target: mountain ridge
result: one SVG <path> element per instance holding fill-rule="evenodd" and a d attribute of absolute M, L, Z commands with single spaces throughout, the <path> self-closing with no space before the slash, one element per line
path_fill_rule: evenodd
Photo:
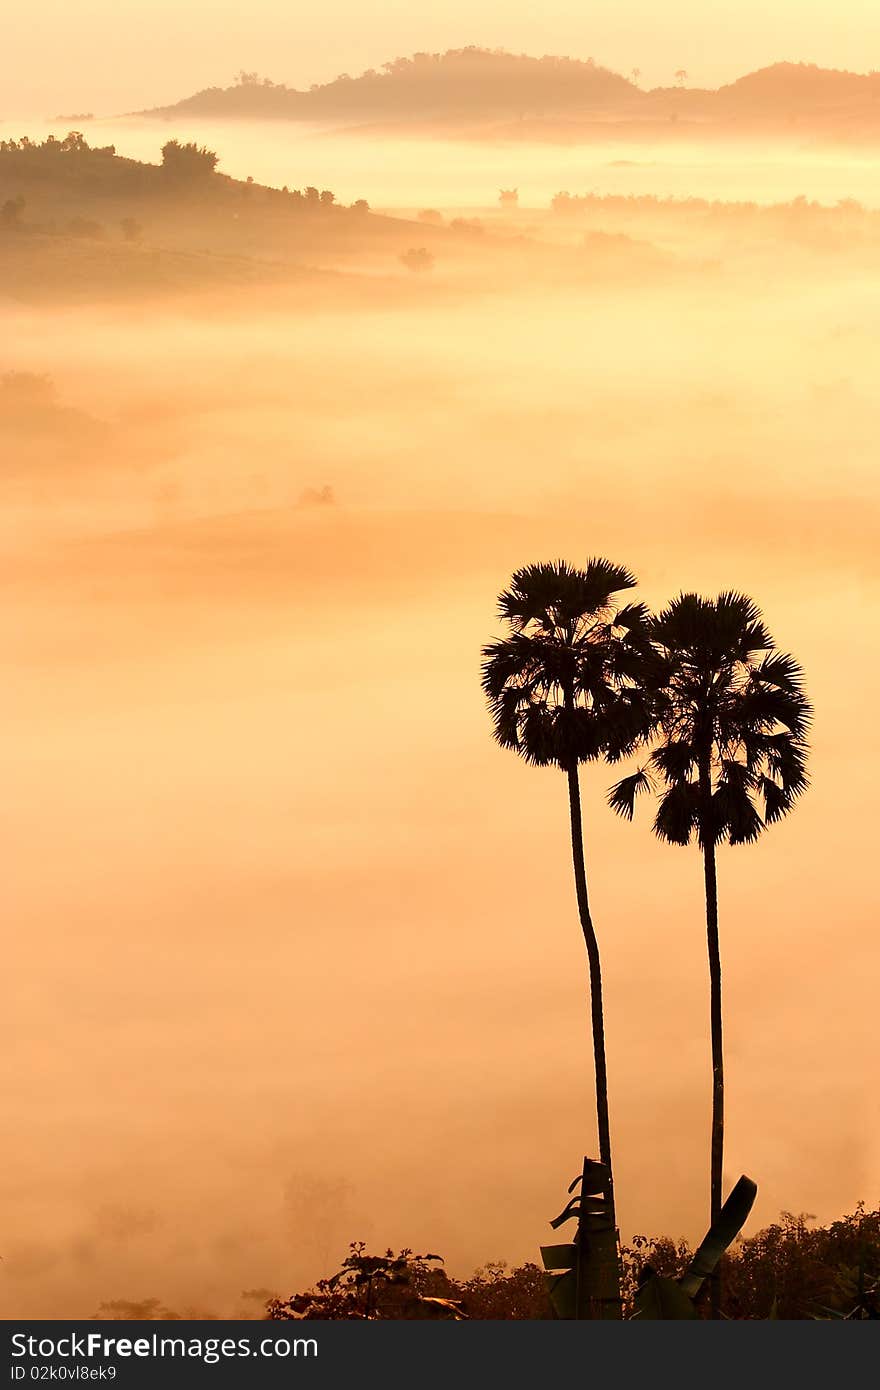
<path fill-rule="evenodd" d="M 686 87 L 687 73 L 679 71 L 675 85 L 646 88 L 637 85 L 637 69 L 628 78 L 590 59 L 525 55 L 471 47 L 396 59 L 355 78 L 345 74 L 304 91 L 242 71 L 233 86 L 206 88 L 174 103 L 131 114 L 168 120 L 184 115 L 209 118 L 356 121 L 374 120 L 409 126 L 434 121 L 468 122 L 497 120 L 546 121 L 558 117 L 618 122 L 691 121 L 709 125 L 774 121 L 862 126 L 880 131 L 880 72 L 858 73 L 783 60 L 755 70 L 717 88 Z"/>

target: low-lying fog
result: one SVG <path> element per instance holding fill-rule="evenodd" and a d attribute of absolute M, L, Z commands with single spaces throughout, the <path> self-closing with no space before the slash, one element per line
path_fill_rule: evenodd
<path fill-rule="evenodd" d="M 877 270 L 845 245 L 827 259 L 766 247 L 753 261 L 732 232 L 730 267 L 698 242 L 687 253 L 703 272 L 629 283 L 624 275 L 542 290 L 528 280 L 430 295 L 416 276 L 412 299 L 364 307 L 344 278 L 315 306 L 285 310 L 271 291 L 241 292 L 199 314 L 191 302 L 3 310 L 3 361 L 3 383 L 4 721 L 2 829 L 6 863 L 5 1204 L 2 1247 L 7 1316 L 88 1316 L 103 1299 L 160 1297 L 173 1306 L 233 1311 L 246 1288 L 288 1292 L 335 1266 L 351 1239 L 437 1250 L 458 1273 L 494 1258 L 534 1259 L 594 1133 L 583 955 L 570 881 L 566 796 L 558 774 L 530 769 L 494 747 L 478 684 L 480 644 L 495 634 L 494 597 L 518 564 L 598 553 L 634 567 L 654 604 L 685 588 L 743 587 L 757 598 L 779 643 L 801 659 L 816 708 L 813 787 L 794 814 L 754 846 L 720 852 L 729 1107 L 726 1186 L 745 1170 L 760 1183 L 752 1230 L 786 1209 L 828 1219 L 875 1195 L 880 1129 L 870 1096 L 875 1003 L 874 752 L 868 713 L 877 707 Z M 584 772 L 588 853 L 605 971 L 611 1096 L 621 1228 L 700 1237 L 708 1203 L 708 1009 L 700 857 L 653 842 L 647 814 L 629 827 L 604 808 L 607 770 Z M 595 150 L 482 148 L 324 139 L 291 126 L 272 136 L 250 126 L 212 137 L 228 173 L 331 187 L 375 205 L 485 203 L 508 183 L 539 203 L 562 186 L 758 197 L 863 195 L 861 164 L 806 157 L 803 163 L 611 169 Z M 101 127 L 121 152 L 154 158 L 163 130 Z"/>
<path fill-rule="evenodd" d="M 205 143 L 221 153 L 221 170 L 237 178 L 297 187 L 312 183 L 331 188 L 346 203 L 365 196 L 374 208 L 480 206 L 492 201 L 500 188 L 518 187 L 523 205 L 544 207 L 558 191 L 612 193 L 776 202 L 803 196 L 831 203 L 848 196 L 878 206 L 878 155 L 872 147 L 832 146 L 805 135 L 786 143 L 774 139 L 652 142 L 636 143 L 614 138 L 602 143 L 520 142 L 504 139 L 453 138 L 443 135 L 370 136 L 368 130 L 316 126 L 300 122 L 216 121 L 178 117 L 172 120 L 102 119 L 80 124 L 91 144 L 114 144 L 121 155 L 157 163 L 161 144 L 173 137 Z M 0 138 L 43 138 L 51 132 L 61 139 L 77 121 L 26 122 L 0 121 Z"/>

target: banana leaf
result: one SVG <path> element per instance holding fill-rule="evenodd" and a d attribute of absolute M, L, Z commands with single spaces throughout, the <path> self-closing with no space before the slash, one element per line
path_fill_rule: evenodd
<path fill-rule="evenodd" d="M 550 1272 L 568 1271 L 574 1269 L 576 1262 L 576 1247 L 573 1243 L 540 1247 L 540 1251 L 545 1271 Z"/>
<path fill-rule="evenodd" d="M 610 1178 L 606 1166 L 585 1157 L 581 1174 L 570 1184 L 568 1191 L 574 1193 L 561 1213 L 550 1223 L 554 1230 L 572 1219 L 577 1219 L 577 1230 L 573 1243 L 542 1247 L 541 1252 L 551 1304 L 557 1317 L 563 1318 L 620 1320 L 621 1316 L 620 1271 L 617 1238 L 610 1197 Z"/>
<path fill-rule="evenodd" d="M 652 1273 L 636 1294 L 634 1318 L 640 1320 L 690 1320 L 697 1319 L 698 1315 L 693 1301 L 682 1289 L 680 1284 L 674 1279 Z"/>
<path fill-rule="evenodd" d="M 743 1174 L 735 1185 L 689 1265 L 679 1282 L 681 1289 L 691 1298 L 695 1298 L 705 1279 L 712 1274 L 725 1251 L 738 1234 L 752 1209 L 757 1191 L 757 1185 Z"/>
<path fill-rule="evenodd" d="M 545 1281 L 552 1310 L 555 1318 L 565 1320 L 572 1320 L 576 1319 L 577 1299 L 576 1281 L 574 1271 L 561 1274 L 545 1274 Z"/>

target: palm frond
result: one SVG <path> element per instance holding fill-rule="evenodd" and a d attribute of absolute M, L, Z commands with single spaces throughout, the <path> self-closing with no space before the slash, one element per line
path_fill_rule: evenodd
<path fill-rule="evenodd" d="M 654 832 L 663 840 L 678 845 L 687 845 L 697 830 L 699 822 L 699 795 L 696 783 L 684 781 L 673 784 L 662 794 L 653 825 Z"/>
<path fill-rule="evenodd" d="M 614 812 L 629 820 L 633 819 L 636 798 L 642 793 L 650 791 L 653 785 L 647 773 L 643 768 L 634 773 L 618 781 L 610 790 L 607 797 L 608 804 Z"/>
<path fill-rule="evenodd" d="M 764 823 L 746 788 L 738 781 L 725 776 L 720 780 L 711 800 L 710 824 L 715 841 L 728 838 L 732 845 L 752 842 L 758 838 L 764 827 Z"/>
<path fill-rule="evenodd" d="M 659 771 L 667 782 L 676 782 L 689 778 L 696 765 L 697 755 L 693 744 L 687 741 L 672 738 L 652 752 L 651 759 L 652 765 Z"/>

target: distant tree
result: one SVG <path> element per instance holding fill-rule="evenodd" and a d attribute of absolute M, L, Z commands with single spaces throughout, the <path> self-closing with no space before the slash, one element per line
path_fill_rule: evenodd
<path fill-rule="evenodd" d="M 13 198 L 7 199 L 0 208 L 0 225 L 7 230 L 12 230 L 20 228 L 22 224 L 21 217 L 23 210 L 26 205 L 25 200 L 21 194 Z"/>
<path fill-rule="evenodd" d="M 305 198 L 308 203 L 318 203 L 320 200 L 320 192 L 315 186 L 307 186 L 305 189 Z"/>
<path fill-rule="evenodd" d="M 434 256 L 427 248 L 421 247 L 419 248 L 411 248 L 400 255 L 399 260 L 409 270 L 415 272 L 424 272 L 432 269 L 435 263 Z"/>
<path fill-rule="evenodd" d="M 331 191 L 326 189 L 321 192 L 320 197 L 321 203 L 327 206 L 334 204 L 335 200 L 335 194 Z"/>
<path fill-rule="evenodd" d="M 633 67 L 631 71 L 631 77 L 634 84 L 638 85 L 639 81 L 641 77 L 641 70 L 637 67 Z"/>
<path fill-rule="evenodd" d="M 298 498 L 298 505 L 304 507 L 320 507 L 333 506 L 336 501 L 335 491 L 332 485 L 325 484 L 320 487 L 308 487 L 301 492 Z"/>
<path fill-rule="evenodd" d="M 499 193 L 499 203 L 502 205 L 512 205 L 514 206 L 518 204 L 518 189 L 502 189 Z"/>
<path fill-rule="evenodd" d="M 142 225 L 134 218 L 129 216 L 121 219 L 120 226 L 124 239 L 130 242 L 134 242 L 139 240 L 143 231 Z"/>
<path fill-rule="evenodd" d="M 361 198 L 352 203 L 351 210 L 360 214 L 363 214 L 369 212 L 369 204 L 366 199 Z"/>
<path fill-rule="evenodd" d="M 182 182 L 198 182 L 209 178 L 215 171 L 218 161 L 218 155 L 204 146 L 199 146 L 192 141 L 182 145 L 178 140 L 174 139 L 167 142 L 162 148 L 162 166 L 168 175 Z"/>
<path fill-rule="evenodd" d="M 680 69 L 675 72 L 675 79 L 680 87 L 688 78 L 688 73 L 685 69 Z"/>
<path fill-rule="evenodd" d="M 435 225 L 442 225 L 444 220 L 441 212 L 436 209 L 421 209 L 418 214 L 418 220 L 423 223 Z"/>

